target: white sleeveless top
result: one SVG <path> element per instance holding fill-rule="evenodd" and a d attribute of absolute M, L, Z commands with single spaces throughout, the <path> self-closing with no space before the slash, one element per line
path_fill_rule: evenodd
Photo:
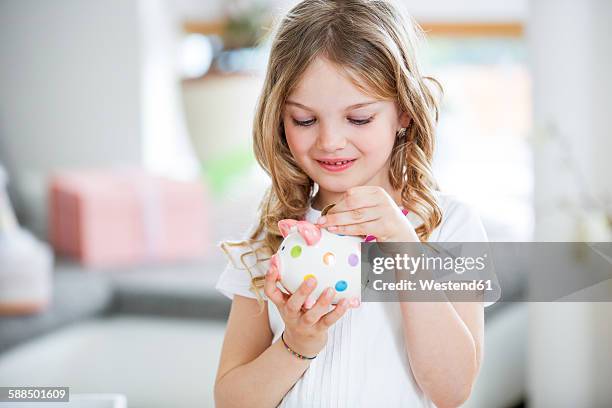
<path fill-rule="evenodd" d="M 402 318 L 399 302 L 362 302 L 358 308 L 350 310 L 328 330 L 328 342 L 301 377 L 288 392 L 278 407 L 371 407 L 378 406 L 401 407 L 436 407 L 421 390 L 414 379 L 406 351 L 402 325 Z M 429 242 L 488 242 L 480 217 L 471 208 L 449 195 L 437 193 L 443 216 L 442 223 L 431 233 Z M 235 294 L 252 298 L 257 298 L 250 290 L 250 275 L 246 270 L 235 266 L 230 262 L 218 280 L 216 289 L 230 298 Z M 273 302 L 267 302 L 270 327 L 275 336 L 273 342 L 280 338 L 285 325 Z M 310 207 L 305 216 L 306 220 L 313 223 L 319 218 L 321 212 Z M 267 271 L 269 262 L 265 261 L 251 271 L 263 275 Z M 415 228 L 420 224 L 420 219 L 410 212 L 407 216 Z M 231 255 L 239 260 L 240 253 Z M 485 307 L 495 302 L 485 302 Z"/>

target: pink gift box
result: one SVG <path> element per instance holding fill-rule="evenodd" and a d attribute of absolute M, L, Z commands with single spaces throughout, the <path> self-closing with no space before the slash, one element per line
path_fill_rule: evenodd
<path fill-rule="evenodd" d="M 205 257 L 208 242 L 207 203 L 205 189 L 199 182 L 179 182 L 151 175 L 143 171 L 89 170 L 57 173 L 51 180 L 49 199 L 50 204 L 49 219 L 50 240 L 57 253 L 75 258 L 89 266 L 111 266 L 196 259 Z"/>

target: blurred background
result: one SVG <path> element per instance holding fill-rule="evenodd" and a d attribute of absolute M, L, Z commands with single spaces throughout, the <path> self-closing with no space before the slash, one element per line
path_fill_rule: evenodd
<path fill-rule="evenodd" d="M 252 153 L 251 128 L 255 105 L 262 85 L 273 18 L 296 2 L 289 1 L 153 0 L 0 0 L 0 386 L 71 386 L 71 392 L 123 395 L 129 407 L 213 407 L 212 390 L 229 304 L 213 287 L 226 262 L 218 241 L 241 238 L 255 218 L 257 205 L 269 180 L 257 166 Z M 448 0 L 403 0 L 429 37 L 422 51 L 424 72 L 439 79 L 445 90 L 434 168 L 442 190 L 455 194 L 478 209 L 492 241 L 610 241 L 612 237 L 612 138 L 610 112 L 612 101 L 612 2 L 607 0 L 467 0 L 460 3 Z M 467 407 L 612 407 L 612 332 L 610 303 L 520 303 L 525 282 L 516 278 L 503 294 L 506 300 L 486 309 L 485 362 Z"/>

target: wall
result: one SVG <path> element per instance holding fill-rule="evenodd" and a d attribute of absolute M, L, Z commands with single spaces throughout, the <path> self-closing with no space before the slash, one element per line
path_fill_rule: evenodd
<path fill-rule="evenodd" d="M 0 53 L 3 62 L 0 68 L 0 161 L 6 163 L 12 182 L 12 192 L 23 221 L 39 235 L 45 235 L 45 194 L 47 177 L 51 171 L 60 168 L 91 167 L 142 166 L 156 173 L 177 178 L 192 179 L 198 175 L 198 164 L 192 151 L 183 116 L 180 82 L 176 67 L 180 25 L 166 0 L 119 0 L 101 1 L 87 0 L 30 1 L 9 0 L 0 3 Z"/>
<path fill-rule="evenodd" d="M 112 162 L 131 163 L 140 159 L 141 151 L 138 135 L 140 127 L 139 118 L 139 73 L 137 10 L 135 2 L 122 0 L 98 1 L 67 0 L 50 2 L 42 0 L 28 1 L 11 0 L 0 3 L 0 52 L 3 62 L 0 66 L 0 106 L 2 140 L 11 139 L 8 153 L 29 165 L 32 170 L 46 170 L 61 164 L 83 165 Z M 119 144 L 124 147 L 119 151 L 115 148 Z"/>
<path fill-rule="evenodd" d="M 99 1 L 65 0 L 52 1 L 40 0 L 5 0 L 0 3 L 0 90 L 0 160 L 7 163 L 14 193 L 24 216 L 40 233 L 44 224 L 42 208 L 45 176 L 48 171 L 57 167 L 140 163 L 142 154 L 140 131 L 140 57 L 138 53 L 138 11 L 136 1 L 117 0 Z"/>
<path fill-rule="evenodd" d="M 397 0 L 405 3 L 410 13 L 419 20 L 448 22 L 463 21 L 475 22 L 484 21 L 522 21 L 526 18 L 528 0 L 514 0 L 510 1 L 498 0 L 467 0 L 459 2 L 454 0 L 431 0 L 427 1 L 417 0 Z M 197 20 L 213 20 L 221 18 L 228 6 L 221 0 L 202 1 L 198 0 L 174 0 L 173 4 L 178 14 L 188 19 Z M 298 2 L 295 0 L 259 0 L 264 3 L 271 4 L 274 10 L 283 10 Z M 246 1 L 240 1 L 237 3 L 246 3 Z"/>
<path fill-rule="evenodd" d="M 576 210 L 584 201 L 579 198 L 585 189 L 591 190 L 591 195 L 602 197 L 612 191 L 609 175 L 612 174 L 612 119 L 609 113 L 612 105 L 612 30 L 608 22 L 612 19 L 612 3 L 607 0 L 532 0 L 528 27 L 533 76 L 536 131 L 534 135 L 536 141 L 535 158 L 536 238 L 542 241 L 609 240 L 600 228 L 588 228 L 579 235 L 581 225 L 596 224 L 597 210 L 588 207 L 583 211 Z M 529 372 L 530 407 L 612 406 L 609 382 L 612 377 L 612 327 L 612 303 L 530 303 Z M 560 150 L 554 141 L 564 137 L 566 147 Z M 568 164 L 568 152 L 576 163 L 573 169 Z M 573 174 L 577 172 L 581 174 L 578 184 Z M 605 290 L 612 291 L 609 284 Z"/>

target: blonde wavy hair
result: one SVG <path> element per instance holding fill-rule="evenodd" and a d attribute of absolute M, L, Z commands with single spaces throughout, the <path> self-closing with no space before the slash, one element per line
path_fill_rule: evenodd
<path fill-rule="evenodd" d="M 390 158 L 389 179 L 392 187 L 401 193 L 401 205 L 416 214 L 423 222 L 416 231 L 421 241 L 425 241 L 442 220 L 442 214 L 433 192 L 438 188 L 430 169 L 434 150 L 434 134 L 439 112 L 438 97 L 442 90 L 440 84 L 432 78 L 422 76 L 417 61 L 417 46 L 423 32 L 401 6 L 389 0 L 303 0 L 275 23 L 264 85 L 258 103 L 253 126 L 254 153 L 258 163 L 271 178 L 272 182 L 259 207 L 259 222 L 246 241 L 221 243 L 227 255 L 232 247 L 243 246 L 250 248 L 240 257 L 240 262 L 251 275 L 251 290 L 262 300 L 259 290 L 263 287 L 264 277 L 254 275 L 251 269 L 255 264 L 268 259 L 277 250 L 282 239 L 277 223 L 283 219 L 303 219 L 314 192 L 314 181 L 298 166 L 289 149 L 285 136 L 282 115 L 285 101 L 299 82 L 306 68 L 320 55 L 345 71 L 359 90 L 378 99 L 395 101 L 402 112 L 407 112 L 411 119 L 410 125 L 397 136 Z M 438 94 L 428 87 L 428 81 L 437 86 Z"/>

